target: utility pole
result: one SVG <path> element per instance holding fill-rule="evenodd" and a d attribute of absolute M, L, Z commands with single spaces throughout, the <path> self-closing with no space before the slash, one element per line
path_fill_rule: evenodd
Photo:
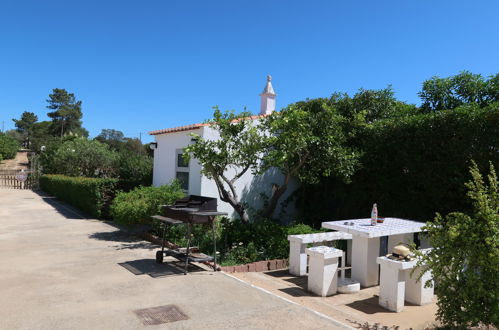
<path fill-rule="evenodd" d="M 143 133 L 139 132 L 139 140 L 142 144 L 141 135 Z"/>

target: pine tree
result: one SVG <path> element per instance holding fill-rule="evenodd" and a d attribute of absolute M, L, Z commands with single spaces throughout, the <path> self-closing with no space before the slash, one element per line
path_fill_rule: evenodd
<path fill-rule="evenodd" d="M 49 99 L 46 101 L 50 104 L 46 107 L 55 111 L 47 113 L 52 120 L 52 131 L 54 135 L 64 136 L 64 134 L 81 129 L 81 120 L 82 116 L 81 105 L 82 101 L 76 101 L 75 97 L 73 93 L 69 93 L 64 89 L 53 89 L 53 94 L 49 94 Z"/>

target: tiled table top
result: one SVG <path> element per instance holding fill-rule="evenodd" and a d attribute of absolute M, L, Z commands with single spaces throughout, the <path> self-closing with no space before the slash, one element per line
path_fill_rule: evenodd
<path fill-rule="evenodd" d="M 370 226 L 371 218 L 365 218 L 363 219 L 355 219 L 325 222 L 322 223 L 322 227 L 349 233 L 353 235 L 370 238 L 400 234 L 420 232 L 425 223 L 416 221 L 396 218 L 385 218 L 384 223 L 378 223 L 374 226 Z M 353 225 L 349 224 L 353 222 Z"/>

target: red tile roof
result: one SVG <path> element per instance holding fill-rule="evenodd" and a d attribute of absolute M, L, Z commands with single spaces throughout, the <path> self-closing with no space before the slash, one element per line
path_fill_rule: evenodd
<path fill-rule="evenodd" d="M 176 127 L 158 130 L 148 132 L 149 135 L 158 135 L 172 133 L 184 131 L 193 130 L 206 126 L 210 126 L 210 124 L 208 123 L 196 123 L 198 124 L 194 124 Z M 249 119 L 253 120 L 264 117 L 269 116 L 267 115 L 255 115 L 246 118 L 244 119 Z"/>
<path fill-rule="evenodd" d="M 193 130 L 197 129 L 204 126 L 209 126 L 209 124 L 203 123 L 197 123 L 199 124 L 194 124 L 176 127 L 158 130 L 148 132 L 148 134 L 153 135 L 157 135 L 171 133 L 184 131 Z"/>

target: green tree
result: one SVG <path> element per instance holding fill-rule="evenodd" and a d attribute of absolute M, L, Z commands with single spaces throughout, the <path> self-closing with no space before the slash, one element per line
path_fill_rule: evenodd
<path fill-rule="evenodd" d="M 117 161 L 117 171 L 120 181 L 120 188 L 127 191 L 139 186 L 149 186 L 152 184 L 153 166 L 153 158 L 145 154 L 142 154 L 131 151 L 124 150 L 119 153 Z"/>
<path fill-rule="evenodd" d="M 455 328 L 465 328 L 481 324 L 499 326 L 499 195 L 497 178 L 494 167 L 490 162 L 490 171 L 486 183 L 474 161 L 470 171 L 472 180 L 466 184 L 468 191 L 467 195 L 473 204 L 473 215 L 456 212 L 448 214 L 444 219 L 439 213 L 433 222 L 428 222 L 423 229 L 428 232 L 430 243 L 434 248 L 427 254 L 421 254 L 420 265 L 427 265 L 437 285 L 436 292 L 438 299 L 437 303 L 438 307 L 437 318 L 445 325 Z"/>
<path fill-rule="evenodd" d="M 263 119 L 261 126 L 262 134 L 266 134 L 265 149 L 262 164 L 258 171 L 263 172 L 271 168 L 278 168 L 284 176 L 281 184 L 275 184 L 267 206 L 263 212 L 263 217 L 271 218 L 279 200 L 286 191 L 290 180 L 294 177 L 298 178 L 301 183 L 317 183 L 321 178 L 333 175 L 348 180 L 355 171 L 358 165 L 359 152 L 347 146 L 348 136 L 346 129 L 349 119 L 339 114 L 338 109 L 327 99 L 313 99 L 292 104 L 280 112 L 275 112 Z"/>
<path fill-rule="evenodd" d="M 52 120 L 52 131 L 54 135 L 60 135 L 61 137 L 65 134 L 70 132 L 79 134 L 77 135 L 85 134 L 85 131 L 81 130 L 81 120 L 82 116 L 81 105 L 82 101 L 76 101 L 75 97 L 73 93 L 69 93 L 64 89 L 57 89 L 53 89 L 53 94 L 49 94 L 49 99 L 46 101 L 50 104 L 46 107 L 54 111 L 48 113 L 48 115 Z"/>
<path fill-rule="evenodd" d="M 94 139 L 102 143 L 108 144 L 112 149 L 116 151 L 121 150 L 122 145 L 125 137 L 124 136 L 123 132 L 117 130 L 111 129 L 103 129 L 102 128 L 101 133 Z"/>
<path fill-rule="evenodd" d="M 327 102 L 331 106 L 336 107 L 341 115 L 351 119 L 361 119 L 367 123 L 371 123 L 377 120 L 391 118 L 397 118 L 419 113 L 416 107 L 397 100 L 394 96 L 393 88 L 389 85 L 387 88 L 378 90 L 369 90 L 361 89 L 352 97 L 344 93 L 334 93 Z"/>
<path fill-rule="evenodd" d="M 10 159 L 15 158 L 16 155 L 19 147 L 19 145 L 16 139 L 12 137 L 0 132 L 0 160 L 5 159 Z"/>
<path fill-rule="evenodd" d="M 219 134 L 220 139 L 206 139 L 194 134 L 194 143 L 185 148 L 186 154 L 197 159 L 202 166 L 202 173 L 209 178 L 214 180 L 217 187 L 221 200 L 231 205 L 237 213 L 243 222 L 249 222 L 249 217 L 246 205 L 240 200 L 236 190 L 236 181 L 249 171 L 256 171 L 258 167 L 260 156 L 263 150 L 262 136 L 251 118 L 249 113 L 245 112 L 236 115 L 233 111 L 229 111 L 222 113 L 216 106 L 215 108 L 213 119 L 209 120 L 210 128 Z"/>
<path fill-rule="evenodd" d="M 38 117 L 32 112 L 26 111 L 22 113 L 20 120 L 12 119 L 14 122 L 18 132 L 23 135 L 24 141 L 24 145 L 29 148 L 30 147 L 31 137 L 32 137 L 35 123 L 38 121 Z"/>
<path fill-rule="evenodd" d="M 67 141 L 49 144 L 44 151 L 40 155 L 40 163 L 45 174 L 62 174 L 70 176 L 99 177 L 114 177 L 116 173 L 115 165 L 118 157 L 117 153 L 111 150 L 108 146 L 97 141 L 79 137 L 66 137 Z"/>
<path fill-rule="evenodd" d="M 50 121 L 43 121 L 33 124 L 33 131 L 31 141 L 31 149 L 39 153 L 41 147 L 52 143 L 52 140 L 56 139 L 52 134 L 51 130 L 52 124 Z M 60 138 L 57 138 L 58 142 L 60 142 Z"/>
<path fill-rule="evenodd" d="M 124 136 L 123 132 L 117 130 L 111 129 L 102 129 L 101 133 L 94 139 L 100 142 L 104 143 L 110 146 L 113 150 L 123 152 L 131 152 L 144 155 L 147 154 L 147 150 L 138 138 L 130 138 Z M 148 150 L 150 148 L 147 146 Z"/>
<path fill-rule="evenodd" d="M 479 74 L 474 74 L 467 71 L 463 71 L 457 75 L 445 78 L 434 77 L 423 82 L 422 90 L 418 93 L 423 102 L 422 109 L 426 112 L 439 111 L 453 109 L 461 105 L 475 103 L 482 107 L 484 107 L 494 102 L 499 101 L 499 74 L 491 75 L 488 80 Z"/>
<path fill-rule="evenodd" d="M 21 146 L 24 142 L 24 136 L 15 129 L 10 129 L 12 130 L 7 130 L 5 133 L 6 135 L 11 137 L 14 138 Z"/>

